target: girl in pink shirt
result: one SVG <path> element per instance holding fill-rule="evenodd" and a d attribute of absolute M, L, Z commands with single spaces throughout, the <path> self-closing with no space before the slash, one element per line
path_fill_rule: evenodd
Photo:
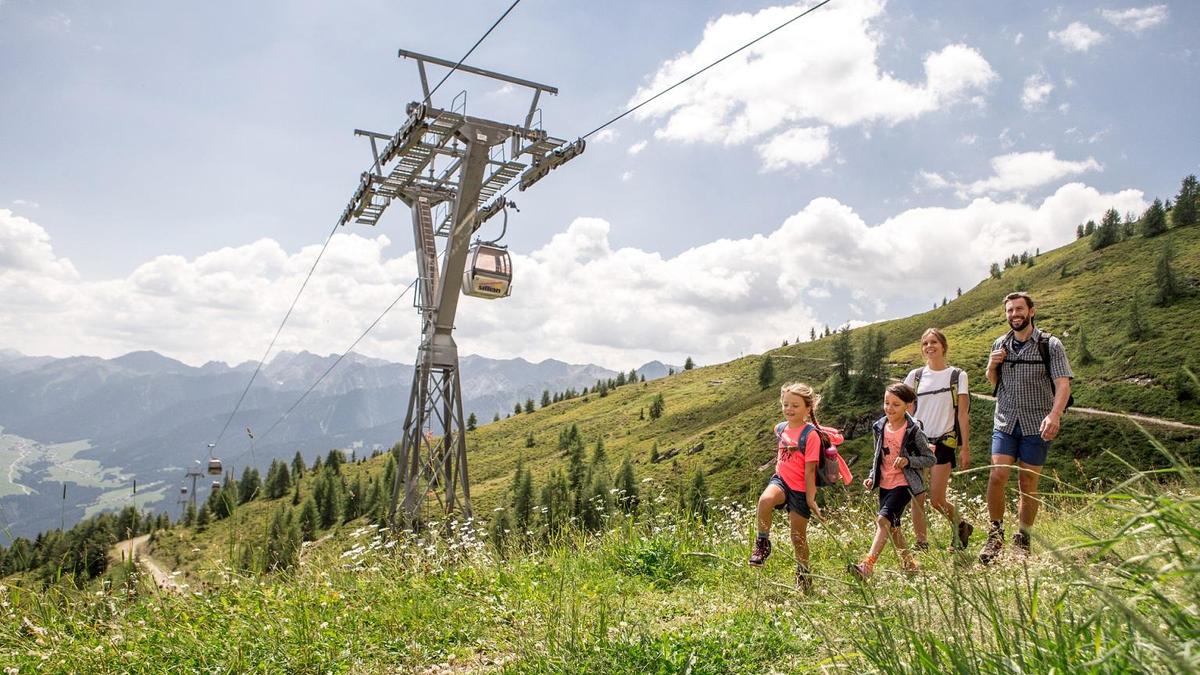
<path fill-rule="evenodd" d="M 775 427 L 778 440 L 776 473 L 770 480 L 759 499 L 757 509 L 758 535 L 748 564 L 762 567 L 771 551 L 769 534 L 774 509 L 782 509 L 787 511 L 796 563 L 796 584 L 803 590 L 810 590 L 812 582 L 809 570 L 809 553 L 806 536 L 808 521 L 815 514 L 819 519 L 822 515 L 816 500 L 816 474 L 820 456 L 823 436 L 833 445 L 841 444 L 843 437 L 836 429 L 820 426 L 814 413 L 820 399 L 808 384 L 790 383 L 781 387 L 780 402 L 785 421 Z"/>
<path fill-rule="evenodd" d="M 890 538 L 902 558 L 902 568 L 910 574 L 918 570 L 917 563 L 908 549 L 902 531 L 899 527 L 904 510 L 914 495 L 923 493 L 926 489 L 921 471 L 934 464 L 935 458 L 929 447 L 929 442 L 920 427 L 907 412 L 908 405 L 916 399 L 916 394 L 908 385 L 897 383 L 887 387 L 884 397 L 884 416 L 873 425 L 875 440 L 875 454 L 870 474 L 863 484 L 867 490 L 879 489 L 879 509 L 876 523 L 877 531 L 867 557 L 862 562 L 849 565 L 849 571 L 864 581 L 871 576 L 876 562 Z"/>

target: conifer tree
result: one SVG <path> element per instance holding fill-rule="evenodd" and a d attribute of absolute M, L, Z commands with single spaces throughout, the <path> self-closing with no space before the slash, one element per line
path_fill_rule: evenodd
<path fill-rule="evenodd" d="M 1177 228 L 1195 226 L 1200 220 L 1200 188 L 1195 175 L 1189 175 L 1182 180 L 1180 190 L 1176 197 L 1174 207 L 1172 211 L 1172 225 Z"/>
<path fill-rule="evenodd" d="M 526 400 L 524 408 L 524 413 L 533 413 L 535 408 L 534 402 L 531 397 Z"/>
<path fill-rule="evenodd" d="M 602 438 L 598 438 L 594 447 L 591 463 L 591 467 L 594 471 L 598 467 L 602 467 L 606 465 L 607 455 L 604 443 Z"/>
<path fill-rule="evenodd" d="M 515 415 L 519 415 L 522 412 L 521 405 L 519 402 L 514 405 L 513 413 L 511 414 Z"/>
<path fill-rule="evenodd" d="M 1002 275 L 1001 269 L 998 263 L 993 262 L 990 267 L 989 274 L 991 278 L 996 279 L 1000 279 Z"/>
<path fill-rule="evenodd" d="M 512 512 L 515 530 L 521 534 L 532 528 L 532 518 L 534 503 L 534 490 L 531 472 L 527 469 L 519 473 L 515 486 Z"/>
<path fill-rule="evenodd" d="M 193 526 L 197 519 L 197 510 L 193 502 L 189 501 L 183 515 L 183 524 L 188 527 Z"/>
<path fill-rule="evenodd" d="M 552 403 L 550 392 L 548 390 L 544 390 L 540 402 L 540 407 L 544 408 L 548 406 Z"/>
<path fill-rule="evenodd" d="M 493 422 L 499 422 L 500 420 L 500 414 L 496 411 L 493 418 Z"/>
<path fill-rule="evenodd" d="M 258 470 L 253 467 L 246 467 L 239 482 L 239 489 L 238 504 L 244 504 L 258 497 L 262 486 Z"/>
<path fill-rule="evenodd" d="M 331 449 L 328 454 L 325 461 L 325 465 L 333 474 L 340 475 L 341 471 L 341 466 L 344 464 L 345 460 L 344 454 L 339 449 Z"/>
<path fill-rule="evenodd" d="M 651 448 L 650 457 L 650 463 L 657 463 L 660 461 L 658 441 L 654 441 Z"/>
<path fill-rule="evenodd" d="M 764 390 L 770 387 L 775 377 L 775 371 L 772 356 L 768 355 L 763 358 L 761 363 L 758 375 L 758 383 L 761 390 Z"/>
<path fill-rule="evenodd" d="M 649 415 L 652 420 L 658 420 L 662 415 L 665 408 L 665 402 L 661 393 L 657 393 L 652 400 L 649 409 Z"/>
<path fill-rule="evenodd" d="M 638 488 L 633 466 L 628 456 L 626 456 L 619 470 L 616 486 L 618 490 L 618 506 L 625 514 L 631 514 L 636 511 L 639 501 Z"/>
<path fill-rule="evenodd" d="M 1141 228 L 1143 236 L 1149 238 L 1165 233 L 1167 229 L 1166 214 L 1161 200 L 1156 198 L 1151 205 L 1143 215 L 1141 221 Z"/>
<path fill-rule="evenodd" d="M 836 380 L 840 389 L 844 389 L 850 382 L 850 373 L 853 368 L 853 346 L 851 342 L 850 331 L 848 327 L 844 327 L 839 330 L 833 346 L 833 356 L 836 362 Z"/>
<path fill-rule="evenodd" d="M 584 460 L 584 446 L 582 440 L 577 437 L 570 442 L 568 457 L 568 472 L 569 486 L 572 491 L 578 491 L 582 488 L 586 472 L 586 466 Z"/>
<path fill-rule="evenodd" d="M 1156 290 L 1155 305 L 1167 307 L 1182 295 L 1182 287 L 1171 265 L 1173 255 L 1172 242 L 1167 238 L 1156 262 L 1155 275 Z"/>
<path fill-rule="evenodd" d="M 318 487 L 314 493 L 320 517 L 321 529 L 327 529 L 340 522 L 342 503 L 341 484 L 332 471 L 326 469 L 318 480 Z"/>
<path fill-rule="evenodd" d="M 1084 236 L 1091 236 L 1095 231 L 1097 226 L 1093 220 L 1086 221 L 1084 228 Z"/>
<path fill-rule="evenodd" d="M 298 482 L 305 474 L 306 470 L 306 466 L 300 451 L 297 451 L 293 457 L 291 471 L 291 477 Z"/>
<path fill-rule="evenodd" d="M 289 569 L 297 563 L 301 540 L 300 530 L 293 519 L 292 511 L 286 507 L 279 507 L 275 512 L 270 523 L 265 554 L 265 564 L 268 571 L 277 571 Z"/>
<path fill-rule="evenodd" d="M 709 514 L 708 501 L 708 494 L 703 471 L 698 467 L 693 476 L 687 497 L 688 513 L 691 517 L 698 518 L 706 523 Z"/>
<path fill-rule="evenodd" d="M 1120 238 L 1120 234 L 1121 222 L 1119 213 L 1114 209 L 1109 208 L 1105 213 L 1100 224 L 1092 235 L 1091 246 L 1092 250 L 1099 250 L 1118 242 Z"/>
<path fill-rule="evenodd" d="M 685 361 L 683 368 L 685 371 L 693 369 L 695 365 L 692 357 L 688 356 Z"/>
<path fill-rule="evenodd" d="M 198 532 L 204 532 L 211 521 L 211 512 L 207 500 L 200 509 L 195 521 L 195 530 Z"/>
<path fill-rule="evenodd" d="M 300 511 L 298 523 L 302 541 L 314 541 L 319 528 L 320 518 L 316 503 L 311 495 L 303 500 L 303 504 Z"/>
<path fill-rule="evenodd" d="M 475 431 L 477 428 L 477 419 L 476 414 L 473 412 L 469 414 L 467 421 L 467 431 Z"/>
<path fill-rule="evenodd" d="M 812 341 L 816 341 L 817 339 L 816 331 L 815 326 L 810 328 L 810 342 Z"/>
<path fill-rule="evenodd" d="M 536 440 L 534 435 L 532 431 L 529 431 L 525 439 L 525 448 L 532 448 L 536 446 Z"/>
<path fill-rule="evenodd" d="M 1128 322 L 1128 337 L 1134 341 L 1140 341 L 1148 337 L 1148 328 L 1142 316 L 1139 299 L 1139 294 L 1135 291 L 1131 299 L 1130 304 Z"/>
<path fill-rule="evenodd" d="M 1084 235 L 1084 226 L 1081 224 L 1077 226 L 1076 233 L 1076 238 L 1081 239 Z"/>

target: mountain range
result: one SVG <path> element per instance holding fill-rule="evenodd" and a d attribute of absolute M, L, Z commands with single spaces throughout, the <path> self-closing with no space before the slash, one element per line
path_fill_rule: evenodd
<path fill-rule="evenodd" d="M 186 467 L 208 457 L 207 445 L 221 439 L 214 453 L 239 474 L 249 464 L 264 470 L 273 458 L 289 459 L 298 451 L 310 459 L 335 447 L 363 454 L 391 446 L 400 436 L 414 366 L 349 353 L 289 414 L 285 414 L 338 357 L 282 351 L 264 365 L 247 390 L 256 362 L 233 365 L 212 361 L 196 368 L 152 351 L 136 351 L 116 358 L 28 356 L 12 350 L 0 350 L 0 531 L 8 537 L 29 536 L 99 510 L 135 503 L 145 508 L 174 510 Z M 535 364 L 520 358 L 500 360 L 467 355 L 461 359 L 464 412 L 484 424 L 530 398 L 539 401 L 543 391 L 560 392 L 569 388 L 582 389 L 618 373 L 598 366 L 572 364 L 550 359 Z M 664 376 L 671 367 L 654 360 L 636 370 L 648 380 Z M 229 418 L 244 390 L 246 395 L 234 418 Z"/>

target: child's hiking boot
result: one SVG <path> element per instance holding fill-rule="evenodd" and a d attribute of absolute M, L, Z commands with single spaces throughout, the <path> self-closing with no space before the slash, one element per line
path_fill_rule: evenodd
<path fill-rule="evenodd" d="M 756 539 L 754 547 L 749 559 L 749 565 L 756 567 L 762 567 L 769 556 L 771 552 L 771 544 L 768 538 L 760 537 Z"/>
<path fill-rule="evenodd" d="M 957 537 L 952 545 L 952 549 L 961 550 L 965 550 L 968 546 L 969 539 L 975 528 L 968 522 L 962 519 L 957 526 Z"/>
<path fill-rule="evenodd" d="M 915 557 L 914 557 L 911 552 L 901 552 L 901 568 L 904 573 L 909 576 L 913 576 L 919 572 L 920 568 Z"/>
<path fill-rule="evenodd" d="M 1028 533 L 1024 531 L 1020 531 L 1013 537 L 1013 545 L 1016 550 L 1023 554 L 1028 555 L 1030 552 L 1031 541 Z"/>
<path fill-rule="evenodd" d="M 861 563 L 852 563 L 848 565 L 847 569 L 850 574 L 860 580 L 865 582 L 873 575 L 873 568 L 865 561 Z"/>
<path fill-rule="evenodd" d="M 979 556 L 979 561 L 985 565 L 991 564 L 1004 548 L 1004 536 L 1003 529 L 994 527 L 989 533 L 988 538 Z"/>
<path fill-rule="evenodd" d="M 811 592 L 813 585 L 812 577 L 808 567 L 800 563 L 797 563 L 795 575 L 796 584 L 798 589 L 805 593 Z"/>

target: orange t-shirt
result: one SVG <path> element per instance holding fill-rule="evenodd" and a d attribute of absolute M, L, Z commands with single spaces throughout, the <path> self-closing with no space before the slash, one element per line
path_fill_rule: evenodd
<path fill-rule="evenodd" d="M 890 489 L 909 485 L 902 468 L 895 468 L 892 463 L 899 454 L 907 429 L 907 422 L 897 430 L 893 432 L 885 421 L 883 442 L 886 453 L 882 458 L 881 467 L 881 475 L 879 481 L 879 488 Z"/>
<path fill-rule="evenodd" d="M 820 437 L 815 429 L 809 433 L 802 453 L 798 446 L 799 439 L 806 425 L 798 427 L 785 427 L 780 434 L 779 440 L 776 472 L 793 491 L 806 492 L 805 462 L 811 461 L 815 462 L 820 460 Z"/>

